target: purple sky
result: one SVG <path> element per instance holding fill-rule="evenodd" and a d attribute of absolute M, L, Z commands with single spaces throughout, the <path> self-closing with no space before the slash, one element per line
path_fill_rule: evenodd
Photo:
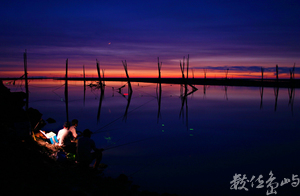
<path fill-rule="evenodd" d="M 190 66 L 202 73 L 204 68 L 215 70 L 219 67 L 241 67 L 241 70 L 247 70 L 245 74 L 254 70 L 250 67 L 273 67 L 277 64 L 281 67 L 291 67 L 300 62 L 300 1 L 259 0 L 243 1 L 228 1 L 216 0 L 204 2 L 200 1 L 133 1 L 63 1 L 8 1 L 0 3 L 0 77 L 9 76 L 15 71 L 23 71 L 23 53 L 27 48 L 28 58 L 28 70 L 32 77 L 40 71 L 56 71 L 62 75 L 66 59 L 69 58 L 70 70 L 80 70 L 84 64 L 91 71 L 95 72 L 96 59 L 99 60 L 106 74 L 121 72 L 124 76 L 121 60 L 127 60 L 129 72 L 142 69 L 157 74 L 157 56 L 163 62 L 162 77 L 166 76 L 173 71 L 180 74 L 179 61 L 185 56 L 190 55 Z M 296 71 L 300 73 L 298 67 Z"/>

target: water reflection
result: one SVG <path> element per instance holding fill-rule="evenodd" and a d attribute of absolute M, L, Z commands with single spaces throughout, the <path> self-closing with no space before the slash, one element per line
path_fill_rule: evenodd
<path fill-rule="evenodd" d="M 288 88 L 289 100 L 289 104 L 291 108 L 292 114 L 293 112 L 294 101 L 295 95 L 295 88 Z"/>
<path fill-rule="evenodd" d="M 226 85 L 225 88 L 225 99 L 228 100 L 227 87 Z"/>
<path fill-rule="evenodd" d="M 161 118 L 161 102 L 162 90 L 161 83 L 157 83 L 156 90 L 156 94 L 158 105 L 157 120 L 157 124 L 159 121 L 160 116 Z"/>
<path fill-rule="evenodd" d="M 103 99 L 104 99 L 105 86 L 101 85 L 103 84 L 101 82 L 100 89 L 100 94 L 99 105 L 97 115 L 97 124 L 99 121 L 100 117 L 100 113 Z"/>
<path fill-rule="evenodd" d="M 188 121 L 188 104 L 187 99 L 189 95 L 194 95 L 192 94 L 198 90 L 195 86 L 194 86 L 190 84 L 189 85 L 187 84 L 181 84 L 180 87 L 181 87 L 180 90 L 181 105 L 180 114 L 179 112 L 179 117 L 183 117 L 182 118 L 184 122 L 184 107 L 185 105 L 185 109 L 186 117 L 185 115 L 186 123 L 186 127 L 187 131 L 189 130 Z M 189 89 L 188 91 L 188 86 L 192 87 L 191 93 L 190 91 L 188 94 Z"/>
<path fill-rule="evenodd" d="M 260 104 L 260 109 L 264 108 L 263 107 L 263 99 L 264 87 L 262 86 L 263 87 L 259 87 L 260 93 L 260 101 L 261 99 Z"/>
<path fill-rule="evenodd" d="M 129 107 L 130 105 L 132 94 L 131 85 L 129 89 L 128 87 L 128 94 L 127 103 L 124 115 L 123 120 L 125 119 L 125 122 L 127 120 L 127 116 Z M 124 98 L 126 98 L 126 97 L 123 93 Z"/>
<path fill-rule="evenodd" d="M 65 85 L 65 81 L 30 81 L 29 85 L 30 107 L 39 109 L 45 119 L 54 116 L 57 123 L 49 124 L 45 127 L 47 131 L 58 131 L 65 120 L 65 102 L 61 100 L 64 96 L 63 86 L 68 86 L 68 103 L 69 117 L 80 119 L 79 131 L 89 128 L 94 131 L 93 138 L 99 147 L 109 148 L 103 156 L 103 162 L 109 165 L 105 175 L 114 177 L 121 173 L 132 176 L 132 180 L 144 189 L 155 191 L 174 193 L 185 195 L 221 195 L 244 194 L 241 192 L 233 192 L 229 189 L 232 176 L 236 173 L 267 176 L 271 169 L 278 179 L 299 172 L 298 166 L 300 162 L 298 157 L 300 134 L 299 126 L 300 108 L 299 92 L 293 88 L 285 89 L 270 88 L 264 87 L 236 87 L 228 86 L 225 90 L 225 95 L 231 99 L 224 99 L 224 86 L 204 86 L 183 85 L 132 83 L 131 91 L 127 82 L 106 82 L 106 86 L 100 88 L 97 82 L 93 83 L 82 90 L 83 81 L 70 81 Z M 21 89 L 14 89 L 8 84 L 13 92 Z M 195 89 L 203 87 L 203 92 Z"/>
<path fill-rule="evenodd" d="M 279 91 L 279 87 L 274 87 L 275 103 L 274 111 L 275 110 L 276 112 L 277 108 L 278 96 Z"/>

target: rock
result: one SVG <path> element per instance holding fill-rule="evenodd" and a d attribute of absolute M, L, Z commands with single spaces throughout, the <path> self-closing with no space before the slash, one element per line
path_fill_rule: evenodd
<path fill-rule="evenodd" d="M 48 118 L 46 121 L 51 124 L 52 123 L 57 123 L 55 122 L 57 121 L 52 118 Z"/>

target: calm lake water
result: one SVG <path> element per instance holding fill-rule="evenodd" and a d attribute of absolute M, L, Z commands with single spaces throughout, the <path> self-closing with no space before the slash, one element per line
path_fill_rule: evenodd
<path fill-rule="evenodd" d="M 268 184 L 275 186 L 275 182 L 280 183 L 276 189 L 278 196 L 286 192 L 299 190 L 300 185 L 293 187 L 291 182 L 296 183 L 300 176 L 300 160 L 299 156 L 300 144 L 300 96 L 299 89 L 295 89 L 292 94 L 290 89 L 282 88 L 278 90 L 273 88 L 242 87 L 207 86 L 197 85 L 198 90 L 186 96 L 180 85 L 161 84 L 161 94 L 156 84 L 142 83 L 131 83 L 133 92 L 130 97 L 127 84 L 119 93 L 119 88 L 127 83 L 124 82 L 107 82 L 101 97 L 101 90 L 87 86 L 84 92 L 83 81 L 68 81 L 68 103 L 69 121 L 75 118 L 79 120 L 78 130 L 83 131 L 86 127 L 95 132 L 92 136 L 98 148 L 108 148 L 103 154 L 102 162 L 110 165 L 105 171 L 105 176 L 116 177 L 123 172 L 136 184 L 141 186 L 140 190 L 174 193 L 182 195 L 249 195 L 261 194 L 266 195 L 267 191 L 272 191 Z M 54 118 L 57 122 L 53 124 L 47 124 L 43 130 L 57 132 L 66 120 L 66 108 L 64 92 L 64 81 L 44 80 L 30 80 L 29 85 L 29 106 L 39 110 L 43 115 L 43 119 Z M 235 174 L 245 175 L 249 182 L 245 181 L 247 189 L 235 190 L 232 182 Z M 5 84 L 12 92 L 24 90 L 24 85 L 20 86 L 21 82 L 17 82 L 15 86 L 11 84 Z M 281 181 L 288 177 L 291 181 L 287 184 L 280 186 Z M 256 188 L 260 184 L 259 175 L 263 176 L 263 188 Z M 272 172 L 274 178 L 272 184 L 268 183 Z M 188 94 L 192 91 L 192 87 L 188 87 Z"/>

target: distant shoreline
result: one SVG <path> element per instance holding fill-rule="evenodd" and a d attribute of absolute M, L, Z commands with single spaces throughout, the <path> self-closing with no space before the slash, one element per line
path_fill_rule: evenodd
<path fill-rule="evenodd" d="M 162 79 L 156 78 L 130 78 L 130 82 L 138 82 L 155 83 L 178 84 L 202 85 L 206 85 L 229 86 L 235 86 L 258 87 L 269 87 L 292 88 L 300 88 L 300 79 L 263 79 L 265 80 L 257 79 L 225 79 L 227 78 L 220 79 L 200 78 L 202 79 L 196 78 L 183 79 L 181 78 L 160 78 Z M 85 79 L 77 77 L 68 78 L 69 81 L 98 81 L 100 78 L 93 77 L 85 78 Z M 101 78 L 102 81 L 128 81 L 128 78 Z M 51 79 L 56 80 L 65 80 L 65 78 L 59 77 L 53 78 L 37 77 L 27 79 L 31 80 Z M 0 80 L 22 80 L 19 78 L 0 78 Z"/>

